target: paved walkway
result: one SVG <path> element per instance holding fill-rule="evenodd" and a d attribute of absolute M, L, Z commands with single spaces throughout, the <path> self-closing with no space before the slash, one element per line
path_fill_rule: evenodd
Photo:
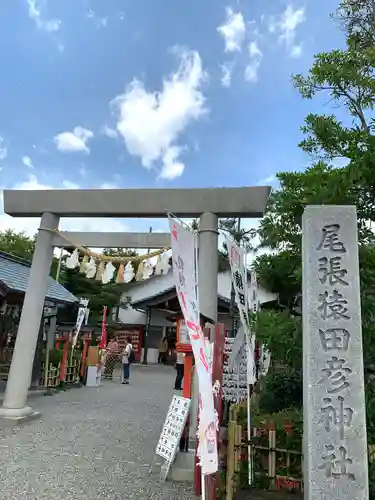
<path fill-rule="evenodd" d="M 161 484 L 151 470 L 155 457 L 154 451 L 172 394 L 174 371 L 172 367 L 133 366 L 131 385 L 125 386 L 115 382 L 105 382 L 98 388 L 77 388 L 50 397 L 36 396 L 30 400 L 33 408 L 42 412 L 40 419 L 26 423 L 17 427 L 0 424 L 0 478 L 1 500 L 53 500 L 57 499 L 72 500 L 167 499 L 190 500 L 194 497 L 187 485 Z"/>

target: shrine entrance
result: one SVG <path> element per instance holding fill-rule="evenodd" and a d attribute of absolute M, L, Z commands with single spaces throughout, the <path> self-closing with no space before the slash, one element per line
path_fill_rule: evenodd
<path fill-rule="evenodd" d="M 271 187 L 258 187 L 185 189 L 53 190 L 37 191 L 13 190 L 4 190 L 4 213 L 14 217 L 42 217 L 28 282 L 28 286 L 23 306 L 3 404 L 0 410 L 0 417 L 17 420 L 28 417 L 34 413 L 31 407 L 27 406 L 27 396 L 38 335 L 40 319 L 44 306 L 49 273 L 54 247 L 67 247 L 72 245 L 68 241 L 75 241 L 80 248 L 128 247 L 133 248 L 163 248 L 170 247 L 170 235 L 158 233 L 90 233 L 58 232 L 59 217 L 164 218 L 170 213 L 180 218 L 199 218 L 199 243 L 200 313 L 212 323 L 217 322 L 218 217 L 259 218 L 263 215 Z"/>

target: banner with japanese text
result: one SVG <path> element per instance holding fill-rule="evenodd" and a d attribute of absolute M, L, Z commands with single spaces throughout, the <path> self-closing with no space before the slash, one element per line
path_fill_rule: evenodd
<path fill-rule="evenodd" d="M 231 272 L 233 286 L 234 286 L 236 302 L 238 308 L 242 326 L 244 330 L 247 347 L 247 382 L 250 386 L 254 384 L 256 375 L 254 358 L 255 340 L 252 335 L 250 329 L 248 311 L 248 289 L 246 261 L 246 257 L 244 249 L 235 244 L 232 240 L 226 239 L 227 249 Z M 256 293 L 256 288 L 251 288 L 251 292 Z"/>
<path fill-rule="evenodd" d="M 211 474 L 218 471 L 218 453 L 216 429 L 217 425 L 212 388 L 212 376 L 207 354 L 205 338 L 200 323 L 198 288 L 198 265 L 197 258 L 198 238 L 196 234 L 186 228 L 169 215 L 169 220 L 172 244 L 172 251 L 173 271 L 177 295 L 191 342 L 199 384 L 200 400 L 199 425 L 198 433 L 199 437 L 199 455 L 202 474 Z"/>
<path fill-rule="evenodd" d="M 73 339 L 72 340 L 72 345 L 76 347 L 77 340 L 84 321 L 87 314 L 88 308 L 89 299 L 82 298 L 80 300 L 78 312 L 76 322 Z"/>

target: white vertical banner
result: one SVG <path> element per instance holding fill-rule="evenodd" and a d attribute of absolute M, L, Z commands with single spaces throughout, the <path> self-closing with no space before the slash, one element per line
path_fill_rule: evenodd
<path fill-rule="evenodd" d="M 88 307 L 89 299 L 81 298 L 80 301 L 80 305 L 78 311 L 77 317 L 74 334 L 72 341 L 73 348 L 74 346 L 75 348 L 77 342 L 78 336 L 87 313 Z"/>
<path fill-rule="evenodd" d="M 259 309 L 258 291 L 257 276 L 255 271 L 251 271 L 250 288 L 250 306 L 253 313 L 257 313 Z"/>
<path fill-rule="evenodd" d="M 200 400 L 199 425 L 199 455 L 202 474 L 211 474 L 218 471 L 218 461 L 217 438 L 216 434 L 217 420 L 215 412 L 212 385 L 212 377 L 209 362 L 207 358 L 206 343 L 200 323 L 198 292 L 199 284 L 198 280 L 197 259 L 198 236 L 183 226 L 169 215 L 169 220 L 172 244 L 172 250 L 173 272 L 177 294 L 191 342 L 199 384 Z"/>
<path fill-rule="evenodd" d="M 233 286 L 234 286 L 236 302 L 239 311 L 241 322 L 246 334 L 250 339 L 250 333 L 248 313 L 248 297 L 247 276 L 247 272 L 245 264 L 245 254 L 244 249 L 236 245 L 233 241 L 226 239 L 227 249 L 231 272 Z"/>
<path fill-rule="evenodd" d="M 226 239 L 229 260 L 233 285 L 234 286 L 236 302 L 240 315 L 241 322 L 245 333 L 245 339 L 247 347 L 247 383 L 250 385 L 254 385 L 256 376 L 254 358 L 255 340 L 251 333 L 250 329 L 248 313 L 248 291 L 247 280 L 246 257 L 244 249 L 236 245 L 233 241 Z"/>

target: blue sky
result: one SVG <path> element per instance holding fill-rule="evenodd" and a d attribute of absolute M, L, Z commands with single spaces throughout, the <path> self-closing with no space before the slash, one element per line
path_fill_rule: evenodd
<path fill-rule="evenodd" d="M 273 184 L 276 171 L 304 169 L 310 159 L 296 147 L 301 137 L 300 127 L 307 112 L 329 112 L 324 101 L 303 101 L 290 83 L 291 73 L 306 73 L 312 62 L 313 54 L 341 46 L 343 37 L 328 16 L 339 4 L 332 0 L 265 1 L 179 0 L 4 0 L 0 7 L 0 41 L 2 48 L 2 76 L 0 80 L 0 188 L 71 188 L 202 187 Z M 12 227 L 33 232 L 38 222 L 0 215 L 0 229 Z M 151 221 L 113 221 L 106 221 L 105 230 L 146 230 Z M 63 229 L 102 230 L 103 222 L 99 220 L 77 220 L 62 222 Z M 152 223 L 156 231 L 167 227 L 160 220 Z"/>

